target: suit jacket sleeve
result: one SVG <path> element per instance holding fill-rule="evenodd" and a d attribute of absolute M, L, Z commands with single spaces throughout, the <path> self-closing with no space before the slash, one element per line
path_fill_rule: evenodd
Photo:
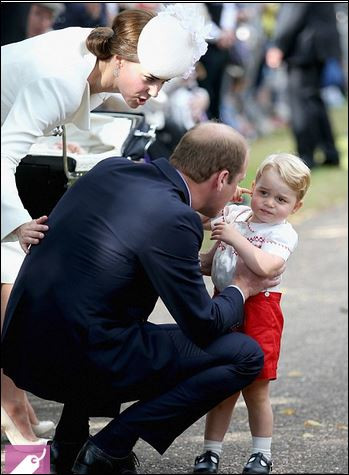
<path fill-rule="evenodd" d="M 243 300 L 240 292 L 235 288 L 230 287 L 226 289 L 215 299 L 211 299 L 206 289 L 200 269 L 198 255 L 202 242 L 203 232 L 200 219 L 190 208 L 186 207 L 190 212 L 178 214 L 176 219 L 162 221 L 145 243 L 144 248 L 140 256 L 140 261 L 158 294 L 175 320 L 187 336 L 198 345 L 203 346 L 219 336 L 228 332 L 231 327 L 241 325 L 243 318 Z"/>
<path fill-rule="evenodd" d="M 285 56 L 287 56 L 290 50 L 294 45 L 297 36 L 304 26 L 307 19 L 306 17 L 308 9 L 308 5 L 305 3 L 286 3 L 282 5 L 278 18 L 274 39 L 275 46 L 282 50 Z"/>

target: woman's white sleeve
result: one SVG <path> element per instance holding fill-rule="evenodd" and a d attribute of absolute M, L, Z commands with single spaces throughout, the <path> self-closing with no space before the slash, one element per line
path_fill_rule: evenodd
<path fill-rule="evenodd" d="M 74 81 L 51 77 L 38 80 L 29 84 L 20 91 L 1 129 L 1 182 L 2 186 L 1 197 L 1 241 L 8 241 L 17 240 L 17 236 L 12 233 L 16 228 L 32 219 L 27 210 L 25 210 L 18 194 L 15 179 L 16 169 L 20 162 L 28 153 L 32 145 L 38 137 L 50 133 L 54 127 L 61 124 L 76 111 L 80 104 L 82 95 Z"/>

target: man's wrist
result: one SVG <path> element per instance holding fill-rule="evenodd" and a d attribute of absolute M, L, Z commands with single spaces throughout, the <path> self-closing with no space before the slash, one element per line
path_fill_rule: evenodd
<path fill-rule="evenodd" d="M 229 285 L 229 287 L 233 287 L 237 289 L 241 294 L 243 299 L 244 304 L 245 303 L 246 297 L 245 298 L 245 293 L 243 291 L 238 285 L 232 284 L 233 285 Z"/>

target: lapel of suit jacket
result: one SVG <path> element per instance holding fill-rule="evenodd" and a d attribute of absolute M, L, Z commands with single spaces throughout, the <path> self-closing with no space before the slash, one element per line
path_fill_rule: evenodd
<path fill-rule="evenodd" d="M 175 168 L 169 163 L 167 159 L 163 158 L 159 158 L 151 162 L 152 165 L 156 166 L 163 175 L 174 184 L 175 184 L 178 189 L 182 201 L 189 205 L 190 203 L 190 199 L 189 192 L 185 183 L 183 179 Z"/>

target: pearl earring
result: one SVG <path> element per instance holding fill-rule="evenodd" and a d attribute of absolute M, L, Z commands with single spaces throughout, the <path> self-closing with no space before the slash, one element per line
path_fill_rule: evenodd
<path fill-rule="evenodd" d="M 113 73 L 116 78 L 120 77 L 119 76 L 119 68 L 118 67 L 114 69 Z"/>

